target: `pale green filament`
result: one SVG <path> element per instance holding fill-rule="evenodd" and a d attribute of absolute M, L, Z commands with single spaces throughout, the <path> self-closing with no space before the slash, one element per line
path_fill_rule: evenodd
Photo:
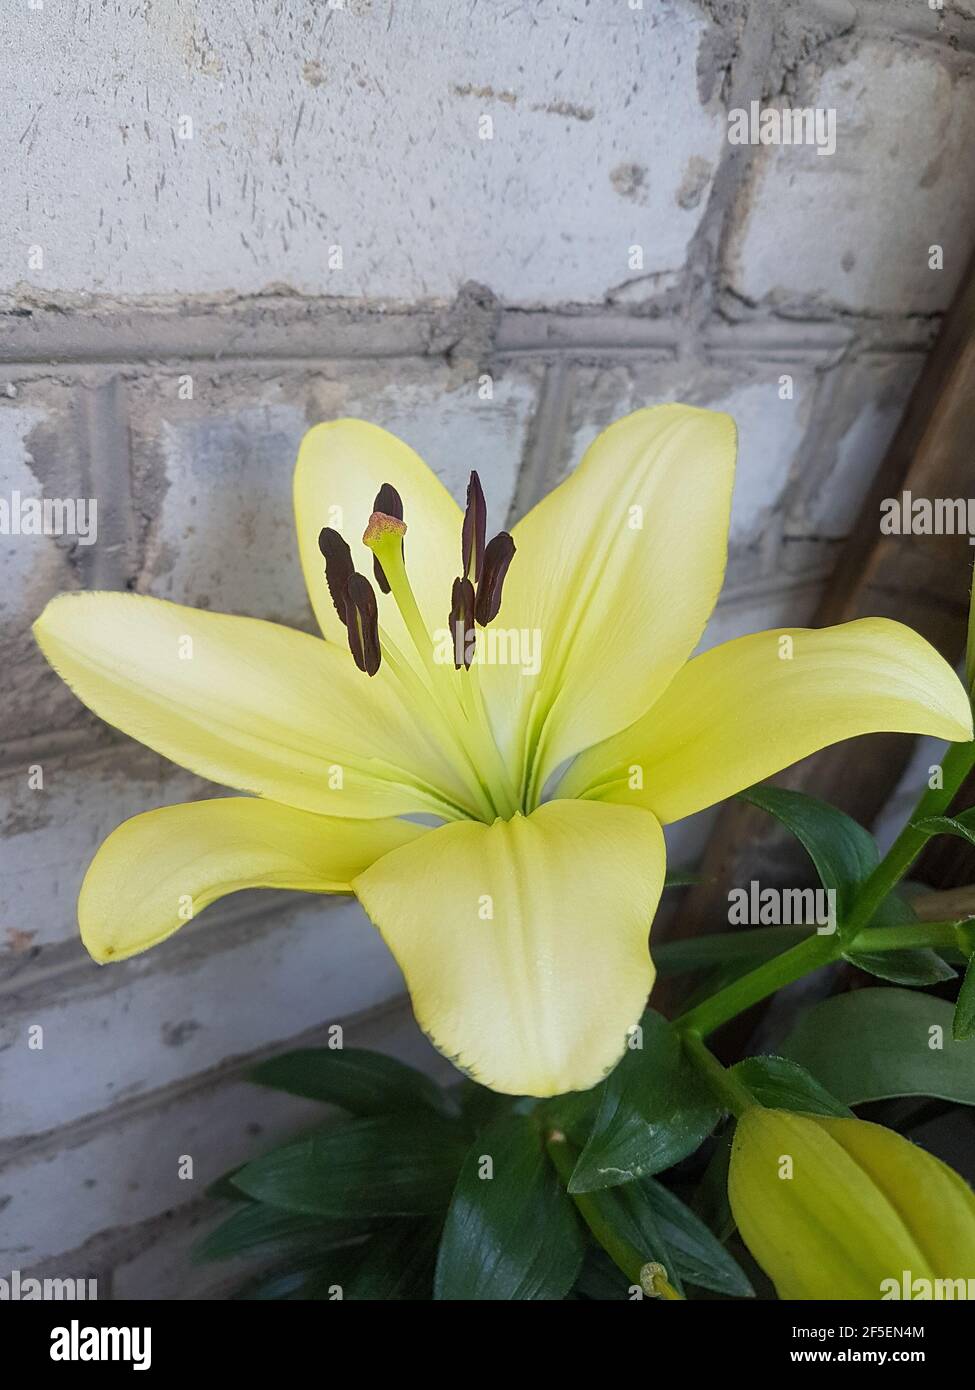
<path fill-rule="evenodd" d="M 452 669 L 434 660 L 434 644 L 418 607 L 403 563 L 401 537 L 395 530 L 364 538 L 379 560 L 394 600 L 430 682 L 430 693 L 448 730 L 462 750 L 487 803 L 482 809 L 489 821 L 499 816 L 509 820 L 519 809 L 519 802 L 490 729 L 479 690 L 469 682 L 470 672 L 458 672 L 462 679 L 459 693 Z M 397 673 L 403 678 L 401 661 Z"/>

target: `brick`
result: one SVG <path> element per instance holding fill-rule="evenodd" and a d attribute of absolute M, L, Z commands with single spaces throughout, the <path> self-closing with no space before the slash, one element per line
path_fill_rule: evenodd
<path fill-rule="evenodd" d="M 126 1228 L 200 1200 L 207 1185 L 227 1170 L 325 1119 L 331 1112 L 325 1107 L 229 1077 L 113 1119 L 110 1113 L 97 1127 L 74 1137 L 67 1133 L 57 1149 L 24 1156 L 0 1169 L 0 1203 L 4 1204 L 0 1256 L 5 1268 L 16 1266 L 26 1273 L 32 1265 L 78 1247 L 100 1233 L 115 1233 L 121 1240 Z M 387 1016 L 350 1022 L 344 1039 L 347 1046 L 363 1046 L 389 1052 L 443 1076 L 440 1062 L 408 1016 L 395 1012 Z M 158 1261 L 149 1249 L 123 1261 L 114 1290 L 117 1297 L 175 1296 L 191 1271 L 183 1262 L 185 1246 L 166 1262 L 164 1241 Z M 193 1157 L 193 1179 L 179 1179 L 178 1166 L 181 1155 Z"/>
<path fill-rule="evenodd" d="M 301 436 L 314 422 L 346 415 L 363 417 L 390 429 L 422 454 L 460 501 L 471 467 L 479 468 L 493 518 L 502 525 L 510 503 L 537 394 L 537 371 L 508 368 L 493 382 L 493 399 L 480 400 L 476 377 L 458 382 L 446 367 L 406 361 L 391 369 L 345 366 L 331 372 L 213 375 L 194 369 L 194 400 L 177 401 L 177 373 L 143 380 L 131 388 L 138 507 L 149 519 L 140 589 L 158 597 L 311 627 L 312 621 L 297 556 L 291 494 L 292 472 Z"/>
<path fill-rule="evenodd" d="M 95 547 L 81 547 L 72 536 L 0 534 L 0 667 L 3 673 L 3 739 L 10 740 L 85 721 L 80 705 L 47 666 L 31 636 L 30 626 L 53 594 L 78 586 L 77 562 L 80 554 Z M 0 395 L 0 476 L 3 480 L 2 495 L 9 508 L 18 492 L 22 499 L 76 499 L 88 497 L 75 396 L 70 389 L 55 383 L 11 383 L 7 389 L 15 394 Z"/>
<path fill-rule="evenodd" d="M 287 0 L 272 21 L 242 24 L 233 7 L 176 8 L 141 24 L 118 1 L 74 15 L 62 6 L 12 10 L 5 21 L 3 82 L 25 92 L 23 136 L 11 145 L 10 185 L 32 187 L 30 206 L 7 199 L 0 222 L 0 284 L 123 295 L 254 292 L 285 280 L 302 293 L 408 299 L 452 296 L 469 277 L 483 280 L 509 302 L 597 299 L 628 277 L 627 250 L 636 239 L 646 246 L 645 274 L 679 269 L 706 202 L 704 190 L 722 147 L 724 121 L 717 104 L 701 106 L 695 63 L 706 24 L 690 0 L 674 0 L 636 12 L 623 4 L 596 19 L 584 0 L 525 10 L 456 2 L 448 12 L 350 2 L 329 12 L 327 25 L 310 26 L 303 0 Z M 43 270 L 27 268 L 31 244 L 45 248 Z M 68 104 L 61 99 L 63 72 L 79 74 Z M 329 247 L 342 246 L 343 269 L 329 269 Z M 179 138 L 180 117 L 193 119 L 193 139 Z M 494 122 L 493 140 L 478 138 L 483 116 Z"/>
<path fill-rule="evenodd" d="M 237 1055 L 262 1049 L 306 1029 L 387 1003 L 403 992 L 402 976 L 381 939 L 354 900 L 304 895 L 280 911 L 261 935 L 236 938 L 230 922 L 206 939 L 206 913 L 190 927 L 213 948 L 207 956 L 168 955 L 178 938 L 148 954 L 111 967 L 91 967 L 63 993 L 57 983 L 27 991 L 19 1007 L 6 1006 L 0 1029 L 0 1139 L 48 1131 L 101 1111 L 122 1097 L 130 1098 L 185 1079 Z M 28 1028 L 43 1025 L 43 1050 L 30 1050 Z"/>
<path fill-rule="evenodd" d="M 969 62 L 931 45 L 909 48 L 869 40 L 847 62 L 828 68 L 810 90 L 790 104 L 837 109 L 836 154 L 821 157 L 813 146 L 758 146 L 752 185 L 742 196 L 725 272 L 734 290 L 751 301 L 813 300 L 861 312 L 926 313 L 947 307 L 972 248 L 975 187 L 955 177 L 975 139 L 975 83 Z M 944 247 L 944 270 L 928 269 L 928 248 L 936 243 Z"/>
<path fill-rule="evenodd" d="M 827 374 L 815 445 L 806 460 L 800 486 L 792 496 L 784 532 L 790 540 L 841 541 L 849 535 L 857 519 L 861 505 L 902 416 L 923 360 L 914 355 L 894 358 L 870 358 L 851 366 L 842 364 Z"/>
<path fill-rule="evenodd" d="M 219 794 L 219 790 L 135 745 L 113 748 L 94 761 L 80 749 L 72 756 L 48 759 L 40 749 L 33 756 L 43 775 L 43 787 L 32 787 L 25 768 L 5 776 L 0 787 L 0 977 L 17 972 L 63 943 L 77 943 L 77 960 L 85 959 L 76 928 L 76 900 L 84 874 L 101 841 L 126 818 L 159 806 Z"/>

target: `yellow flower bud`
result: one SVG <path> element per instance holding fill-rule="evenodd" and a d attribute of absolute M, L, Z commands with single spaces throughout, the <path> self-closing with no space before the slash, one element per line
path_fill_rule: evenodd
<path fill-rule="evenodd" d="M 733 1145 L 729 1178 L 729 1201 L 742 1238 L 774 1284 L 781 1300 L 875 1300 L 887 1298 L 966 1298 L 975 1294 L 975 1193 L 944 1163 L 889 1129 L 857 1119 L 828 1117 L 757 1108 L 747 1110 L 739 1120 Z"/>

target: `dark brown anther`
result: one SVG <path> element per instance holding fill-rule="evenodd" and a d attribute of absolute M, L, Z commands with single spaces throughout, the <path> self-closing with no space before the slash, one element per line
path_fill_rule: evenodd
<path fill-rule="evenodd" d="M 477 472 L 472 470 L 468 484 L 462 534 L 462 569 L 463 577 L 475 583 L 480 581 L 484 556 L 487 511 L 483 492 Z"/>
<path fill-rule="evenodd" d="M 504 579 L 516 549 L 512 537 L 506 532 L 499 532 L 485 547 L 482 576 L 477 587 L 475 614 L 477 622 L 482 626 L 489 624 L 500 611 Z"/>
<path fill-rule="evenodd" d="M 354 573 L 354 565 L 350 548 L 345 540 L 336 530 L 326 527 L 321 530 L 318 540 L 319 548 L 325 560 L 325 576 L 330 595 L 340 620 L 346 624 L 346 589 L 349 580 Z"/>
<path fill-rule="evenodd" d="M 378 625 L 378 608 L 375 593 L 368 579 L 354 572 L 347 581 L 346 592 L 347 627 L 350 649 L 358 669 L 370 676 L 376 675 L 381 663 L 381 654 Z"/>
<path fill-rule="evenodd" d="M 459 669 L 462 665 L 469 669 L 473 659 L 475 644 L 474 626 L 475 618 L 475 592 L 472 584 L 468 578 L 456 578 L 453 583 L 449 627 L 453 640 L 455 669 Z"/>
<path fill-rule="evenodd" d="M 384 482 L 376 496 L 373 507 L 373 513 L 379 512 L 401 521 L 405 518 L 402 500 L 396 489 L 390 484 Z M 391 591 L 378 558 L 374 556 L 374 573 L 376 581 L 382 593 L 387 594 Z"/>

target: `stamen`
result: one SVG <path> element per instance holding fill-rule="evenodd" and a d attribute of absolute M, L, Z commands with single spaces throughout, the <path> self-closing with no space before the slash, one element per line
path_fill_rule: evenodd
<path fill-rule="evenodd" d="M 390 483 L 384 483 L 377 494 L 374 503 L 373 512 L 383 514 L 402 521 L 404 517 L 404 512 L 402 500 L 396 489 Z M 374 555 L 374 573 L 378 586 L 383 594 L 390 594 L 390 588 L 378 557 Z"/>
<path fill-rule="evenodd" d="M 346 590 L 349 580 L 355 572 L 351 551 L 349 546 L 340 533 L 333 529 L 326 527 L 321 530 L 318 540 L 319 548 L 324 558 L 326 583 L 336 611 L 341 621 L 346 625 Z"/>
<path fill-rule="evenodd" d="M 504 579 L 516 549 L 514 542 L 509 533 L 501 531 L 487 545 L 484 553 L 483 570 L 477 589 L 475 614 L 478 625 L 485 626 L 496 617 L 500 609 Z"/>
<path fill-rule="evenodd" d="M 484 557 L 487 512 L 485 499 L 477 472 L 472 470 L 468 484 L 462 534 L 462 577 L 475 583 L 480 581 Z"/>
<path fill-rule="evenodd" d="M 453 635 L 454 655 L 454 667 L 459 670 L 462 665 L 469 670 L 473 659 L 475 643 L 474 629 L 475 613 L 475 590 L 469 578 L 458 578 L 453 581 L 451 611 L 449 619 L 449 628 Z"/>
<path fill-rule="evenodd" d="M 381 651 L 379 638 L 378 609 L 375 593 L 368 579 L 357 573 L 353 573 L 346 584 L 346 602 L 347 626 L 350 649 L 358 669 L 370 676 L 376 675 L 381 663 Z"/>
<path fill-rule="evenodd" d="M 465 687 L 474 682 L 475 670 L 465 671 L 457 683 L 450 675 L 448 667 L 434 659 L 434 646 L 408 579 L 403 556 L 403 540 L 407 527 L 401 519 L 378 511 L 372 514 L 363 536 L 363 542 L 380 560 L 390 584 L 390 591 L 426 675 L 431 698 L 469 765 L 470 772 L 485 795 L 491 813 L 509 818 L 517 812 L 519 803 L 483 709 L 478 707 L 474 691 Z M 495 582 L 500 604 L 500 584 L 511 555 L 494 565 L 499 574 Z M 462 606 L 469 609 L 470 593 L 465 589 Z M 459 582 L 473 588 L 469 580 Z M 508 544 L 513 552 L 513 543 L 508 536 Z"/>

